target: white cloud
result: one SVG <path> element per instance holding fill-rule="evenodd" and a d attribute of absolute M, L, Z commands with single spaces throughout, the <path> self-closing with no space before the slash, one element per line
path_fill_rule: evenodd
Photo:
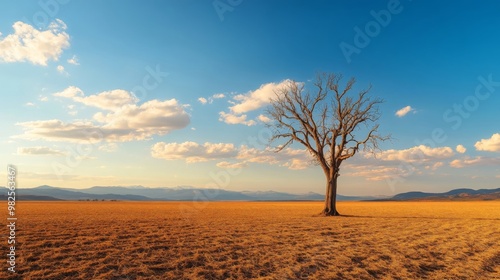
<path fill-rule="evenodd" d="M 214 99 L 220 99 L 225 98 L 225 94 L 221 93 L 217 94 L 215 94 L 211 97 Z"/>
<path fill-rule="evenodd" d="M 107 113 L 100 112 L 94 115 L 94 119 L 102 123 L 106 123 L 105 128 L 124 130 L 131 128 L 135 129 L 139 133 L 143 132 L 150 135 L 154 134 L 163 135 L 167 133 L 171 130 L 179 129 L 185 127 L 189 124 L 189 117 L 182 107 L 176 99 L 164 100 L 166 101 L 152 100 L 148 101 L 140 105 L 126 105 L 118 110 Z"/>
<path fill-rule="evenodd" d="M 174 99 L 162 101 L 156 100 L 151 100 L 140 105 L 137 104 L 138 100 L 129 92 L 122 90 L 115 90 L 103 92 L 95 95 L 85 96 L 81 89 L 71 86 L 53 96 L 67 98 L 86 105 L 108 110 L 107 112 L 99 112 L 94 115 L 92 120 L 79 120 L 71 122 L 65 122 L 56 119 L 50 120 L 41 120 L 18 123 L 24 130 L 24 134 L 12 137 L 31 140 L 64 141 L 68 142 L 87 141 L 97 142 L 105 140 L 109 142 L 119 142 L 150 139 L 154 135 L 164 135 L 174 130 L 185 128 L 190 123 L 189 116 L 182 106 Z M 73 105 L 68 105 L 68 112 L 71 116 L 78 114 Z"/>
<path fill-rule="evenodd" d="M 260 120 L 262 122 L 266 123 L 271 122 L 271 119 L 270 118 L 266 116 L 261 114 L 261 115 L 258 116 L 258 120 Z"/>
<path fill-rule="evenodd" d="M 102 92 L 98 94 L 94 95 L 85 96 L 82 90 L 75 86 L 71 86 L 60 92 L 54 93 L 53 96 L 60 97 L 68 98 L 76 102 L 82 103 L 86 105 L 103 109 L 108 110 L 116 110 L 121 108 L 127 105 L 131 105 L 137 103 L 138 99 L 131 93 L 127 91 L 119 89 L 108 91 Z"/>
<path fill-rule="evenodd" d="M 76 55 L 73 55 L 72 58 L 68 59 L 67 62 L 73 65 L 80 65 L 78 59 Z"/>
<path fill-rule="evenodd" d="M 31 140 L 64 141 L 74 142 L 75 141 L 85 141 L 98 142 L 104 140 L 111 142 L 119 142 L 150 139 L 154 135 L 164 135 L 174 130 L 185 128 L 189 123 L 189 116 L 175 99 L 162 101 L 154 100 L 146 102 L 141 105 L 133 104 L 124 105 L 123 107 L 107 113 L 99 112 L 94 115 L 94 122 L 85 120 L 68 123 L 55 119 L 17 123 L 25 130 L 23 134 L 13 137 Z M 105 103 L 98 103 L 101 105 Z"/>
<path fill-rule="evenodd" d="M 69 41 L 70 37 L 65 31 L 67 27 L 63 21 L 57 19 L 50 24 L 48 30 L 40 31 L 30 25 L 19 21 L 13 24 L 14 33 L 7 36 L 0 40 L 0 60 L 4 62 L 21 62 L 28 61 L 34 64 L 46 66 L 49 60 L 57 61 L 64 50 L 70 46 Z"/>
<path fill-rule="evenodd" d="M 202 104 L 207 104 L 208 100 L 205 98 L 201 97 L 197 99 L 199 100 L 198 101 Z"/>
<path fill-rule="evenodd" d="M 194 142 L 172 143 L 158 142 L 151 149 L 151 153 L 154 158 L 169 160 L 184 160 L 189 163 L 198 162 L 202 162 L 214 159 L 229 158 L 237 156 L 237 150 L 233 144 L 225 143 L 211 143 L 207 142 L 202 145 Z"/>
<path fill-rule="evenodd" d="M 83 91 L 79 88 L 74 86 L 69 86 L 69 87 L 60 92 L 54 93 L 53 96 L 69 98 L 83 97 L 84 95 Z"/>
<path fill-rule="evenodd" d="M 259 109 L 269 104 L 271 99 L 275 97 L 276 92 L 289 86 L 293 81 L 287 79 L 279 83 L 269 83 L 261 85 L 258 89 L 249 92 L 245 94 L 241 94 L 234 96 L 232 101 L 229 102 L 233 105 L 229 107 L 229 112 L 219 112 L 220 117 L 219 120 L 229 124 L 238 124 L 253 125 L 257 122 L 253 120 L 247 120 L 247 116 L 246 113 Z"/>
<path fill-rule="evenodd" d="M 415 162 L 425 162 L 436 159 L 443 159 L 450 158 L 454 154 L 453 150 L 449 147 L 440 147 L 432 148 L 424 145 L 420 145 L 408 149 L 400 150 L 395 150 L 393 149 L 380 152 L 377 157 L 385 161 L 392 161 Z M 364 156 L 372 156 L 368 154 Z"/>
<path fill-rule="evenodd" d="M 457 145 L 456 150 L 458 153 L 463 154 L 468 150 L 462 145 Z"/>
<path fill-rule="evenodd" d="M 43 102 L 47 102 L 49 100 L 48 97 L 40 95 L 39 98 L 39 100 Z"/>
<path fill-rule="evenodd" d="M 247 120 L 247 115 L 239 115 L 239 116 L 234 114 L 222 112 L 219 112 L 219 120 L 224 122 L 228 124 L 243 124 L 248 126 L 252 126 L 256 124 L 256 121 L 252 120 Z"/>
<path fill-rule="evenodd" d="M 399 117 L 403 117 L 409 113 L 413 111 L 415 111 L 411 106 L 407 106 L 399 110 L 394 114 Z"/>
<path fill-rule="evenodd" d="M 487 139 L 483 139 L 475 143 L 475 148 L 479 151 L 481 151 L 500 152 L 500 133 L 496 133 L 491 136 L 491 138 Z"/>
<path fill-rule="evenodd" d="M 233 98 L 237 103 L 229 108 L 232 113 L 237 114 L 241 114 L 261 108 L 269 104 L 271 98 L 275 97 L 275 92 L 288 86 L 293 82 L 290 80 L 285 80 L 279 83 L 269 83 L 261 85 L 258 90 L 251 91 L 245 94 L 240 94 L 233 97 Z"/>
<path fill-rule="evenodd" d="M 472 157 L 467 157 L 460 159 L 453 160 L 450 164 L 451 167 L 457 168 L 461 168 L 469 166 L 486 165 L 492 165 L 490 166 L 500 165 L 500 158 L 482 157 L 478 156 L 480 157 L 470 158 Z"/>
<path fill-rule="evenodd" d="M 215 99 L 220 99 L 225 98 L 225 94 L 221 93 L 217 94 L 215 94 L 210 97 L 207 98 L 209 99 L 202 97 L 198 98 L 198 100 L 201 104 L 205 105 L 206 104 L 212 104 Z"/>
<path fill-rule="evenodd" d="M 63 152 L 49 147 L 38 146 L 36 147 L 19 147 L 17 150 L 17 154 L 20 155 L 50 155 L 61 156 L 67 154 Z"/>
<path fill-rule="evenodd" d="M 35 105 L 35 104 L 31 102 L 28 102 L 24 105 L 30 107 L 36 106 Z"/>
<path fill-rule="evenodd" d="M 127 91 L 119 89 L 114 90 L 102 92 L 96 95 L 92 95 L 75 100 L 86 105 L 109 110 L 114 110 L 122 108 L 123 106 L 135 104 L 138 100 L 133 94 Z"/>
<path fill-rule="evenodd" d="M 60 65 L 59 64 L 56 68 L 59 73 L 65 75 L 69 75 L 65 70 L 64 66 Z"/>

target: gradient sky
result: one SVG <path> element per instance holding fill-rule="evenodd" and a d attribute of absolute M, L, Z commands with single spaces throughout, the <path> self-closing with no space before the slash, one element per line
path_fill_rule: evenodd
<path fill-rule="evenodd" d="M 372 84 L 371 94 L 386 100 L 381 106 L 380 132 L 393 135 L 393 141 L 382 143 L 377 160 L 361 153 L 341 166 L 339 193 L 346 195 L 387 195 L 414 190 L 440 192 L 456 188 L 497 188 L 500 181 L 500 51 L 500 22 L 498 1 L 381 1 L 86 1 L 45 1 L 3 1 L 0 5 L 0 90 L 2 99 L 0 149 L 5 178 L 7 163 L 18 166 L 18 187 L 27 188 L 45 184 L 59 187 L 84 188 L 96 185 L 141 185 L 149 187 L 172 187 L 176 186 L 217 187 L 230 190 L 271 190 L 297 193 L 324 192 L 324 177 L 319 167 L 311 166 L 302 146 L 294 146 L 280 154 L 272 153 L 267 146 L 268 133 L 264 112 L 268 98 L 289 79 L 310 85 L 319 71 L 343 73 L 346 78 L 357 77 L 356 92 Z"/>

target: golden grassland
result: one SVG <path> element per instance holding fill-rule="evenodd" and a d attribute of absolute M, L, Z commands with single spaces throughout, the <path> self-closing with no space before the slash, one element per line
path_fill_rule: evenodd
<path fill-rule="evenodd" d="M 318 202 L 146 202 L 19 202 L 17 206 L 17 274 L 13 275 L 7 271 L 6 263 L 0 274 L 0 279 L 124 279 L 500 279 L 500 201 L 483 202 L 340 202 L 338 208 L 344 217 L 317 217 L 323 204 Z M 7 253 L 7 230 L 3 230 L 2 251 Z"/>

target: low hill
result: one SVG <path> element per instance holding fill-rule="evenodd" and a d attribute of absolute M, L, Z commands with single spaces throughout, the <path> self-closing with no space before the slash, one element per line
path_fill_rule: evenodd
<path fill-rule="evenodd" d="M 494 189 L 481 189 L 477 190 L 469 189 L 465 189 L 455 189 L 447 192 L 441 193 L 412 192 L 403 193 L 396 195 L 388 200 L 406 201 L 407 200 L 500 200 L 500 188 Z"/>

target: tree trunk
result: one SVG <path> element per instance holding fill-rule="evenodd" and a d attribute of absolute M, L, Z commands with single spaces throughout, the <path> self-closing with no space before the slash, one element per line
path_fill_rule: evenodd
<path fill-rule="evenodd" d="M 336 207 L 337 185 L 337 176 L 334 175 L 332 178 L 327 178 L 326 192 L 325 201 L 325 207 L 321 214 L 325 216 L 340 216 L 340 214 L 337 210 Z"/>

